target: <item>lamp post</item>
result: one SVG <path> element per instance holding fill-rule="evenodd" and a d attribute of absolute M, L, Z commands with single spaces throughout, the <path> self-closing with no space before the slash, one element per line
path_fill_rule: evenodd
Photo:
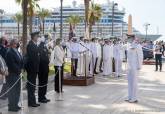
<path fill-rule="evenodd" d="M 60 0 L 61 4 L 60 15 L 60 37 L 62 40 L 63 35 L 62 37 L 63 33 L 63 0 Z"/>
<path fill-rule="evenodd" d="M 115 6 L 117 6 L 119 4 L 112 2 L 112 29 L 111 36 L 115 35 L 113 34 L 114 30 L 114 14 Z"/>
<path fill-rule="evenodd" d="M 145 40 L 147 40 L 148 32 L 148 28 L 150 25 L 151 24 L 147 23 L 143 26 L 145 26 L 146 36 L 145 35 Z"/>

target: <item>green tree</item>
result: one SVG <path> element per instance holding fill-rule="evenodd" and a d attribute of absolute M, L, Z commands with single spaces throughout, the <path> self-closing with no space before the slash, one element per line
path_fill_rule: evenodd
<path fill-rule="evenodd" d="M 37 13 L 37 14 L 40 19 L 42 23 L 42 29 L 44 35 L 45 29 L 45 18 L 51 16 L 51 14 L 49 10 L 47 9 L 41 8 L 43 9 L 40 9 Z M 40 26 L 41 26 L 41 25 L 40 24 Z"/>
<path fill-rule="evenodd" d="M 28 0 L 27 9 L 27 15 L 29 18 L 29 22 L 28 20 L 29 25 L 29 29 L 30 33 L 32 32 L 33 24 L 32 23 L 34 14 L 35 16 L 35 11 L 40 8 L 38 2 L 40 0 Z M 21 4 L 23 8 L 23 4 L 24 0 L 16 0 L 16 3 L 20 4 L 20 6 Z"/>
<path fill-rule="evenodd" d="M 29 0 L 28 6 L 28 10 L 29 22 L 29 28 L 30 34 L 32 32 L 33 28 L 33 18 L 35 15 L 36 10 L 40 8 L 38 2 L 38 0 Z"/>
<path fill-rule="evenodd" d="M 20 34 L 20 24 L 21 24 L 23 20 L 23 16 L 22 13 L 16 13 L 13 17 L 13 19 L 17 22 L 18 32 L 18 37 Z"/>
<path fill-rule="evenodd" d="M 22 46 L 23 55 L 27 54 L 26 53 L 27 39 L 27 19 L 28 5 L 28 1 L 30 0 L 15 0 L 17 4 L 21 5 L 23 14 L 23 37 L 22 35 L 23 48 Z"/>
<path fill-rule="evenodd" d="M 99 21 L 102 16 L 102 9 L 100 5 L 98 4 L 96 4 L 92 2 L 90 8 L 89 9 L 88 16 L 89 30 L 89 36 L 91 36 L 92 28 L 93 24 L 94 26 L 96 22 Z"/>

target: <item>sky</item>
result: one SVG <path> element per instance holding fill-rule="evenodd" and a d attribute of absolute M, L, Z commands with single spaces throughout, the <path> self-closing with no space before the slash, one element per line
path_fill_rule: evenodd
<path fill-rule="evenodd" d="M 128 15 L 131 14 L 133 19 L 133 26 L 142 33 L 145 33 L 145 29 L 144 25 L 145 23 L 149 23 L 150 25 L 148 31 L 149 34 L 156 34 L 158 33 L 163 35 L 164 37 L 165 35 L 165 12 L 164 14 L 165 8 L 165 0 L 114 0 L 114 2 L 118 3 L 119 8 L 125 8 L 126 10 L 125 20 L 127 23 L 128 19 Z M 15 13 L 22 9 L 15 3 L 15 0 L 0 0 L 0 9 L 4 9 L 7 13 Z M 60 0 L 40 0 L 39 5 L 40 3 L 40 7 L 46 8 L 51 10 L 52 9 L 55 7 L 59 7 L 60 5 Z M 92 0 L 96 3 L 102 4 L 103 3 L 107 3 L 108 0 Z M 64 2 L 64 6 L 67 5 L 72 5 L 72 1 L 74 0 L 63 0 Z M 85 0 L 76 0 L 78 4 L 83 4 L 83 1 Z M 113 0 L 109 0 L 111 1 Z"/>

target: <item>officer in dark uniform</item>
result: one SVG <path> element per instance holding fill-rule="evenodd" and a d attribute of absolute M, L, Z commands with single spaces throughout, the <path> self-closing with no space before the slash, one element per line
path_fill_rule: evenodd
<path fill-rule="evenodd" d="M 27 81 L 28 79 L 27 85 L 28 101 L 28 106 L 31 107 L 37 107 L 41 105 L 36 103 L 35 92 L 35 86 L 33 85 L 36 85 L 36 81 L 37 75 L 39 71 L 39 66 L 40 60 L 39 49 L 37 45 L 37 43 L 39 36 L 39 32 L 34 32 L 32 33 L 31 34 L 31 42 L 30 40 L 27 46 L 27 53 L 26 58 L 27 56 L 27 62 L 25 66 L 25 68 L 27 71 Z"/>
<path fill-rule="evenodd" d="M 46 43 L 48 40 L 48 35 L 45 35 L 44 38 L 43 42 L 42 40 L 39 46 L 40 59 L 39 70 L 38 78 L 39 80 L 39 86 L 40 86 L 38 90 L 38 101 L 42 103 L 46 103 L 51 101 L 50 100 L 46 98 L 47 87 L 46 85 L 48 82 L 49 64 L 49 56 L 50 54 L 48 48 L 46 47 Z"/>

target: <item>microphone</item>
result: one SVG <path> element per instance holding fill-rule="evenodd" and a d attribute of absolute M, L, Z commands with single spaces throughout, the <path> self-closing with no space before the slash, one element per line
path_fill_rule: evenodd
<path fill-rule="evenodd" d="M 89 51 L 91 52 L 91 51 L 88 47 L 84 46 L 80 41 L 79 44 L 84 47 Z"/>

